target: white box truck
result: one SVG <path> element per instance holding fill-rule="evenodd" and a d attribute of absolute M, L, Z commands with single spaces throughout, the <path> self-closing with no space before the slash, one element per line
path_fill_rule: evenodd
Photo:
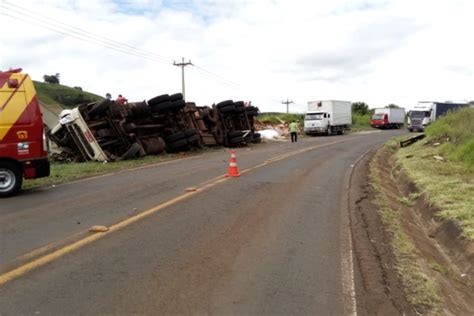
<path fill-rule="evenodd" d="M 323 100 L 325 101 L 312 101 L 308 102 L 308 110 L 305 115 L 304 124 L 304 130 L 306 135 L 324 134 L 329 135 L 336 133 L 339 134 L 344 134 L 346 130 L 349 130 L 352 122 L 351 101 Z"/>
<path fill-rule="evenodd" d="M 375 108 L 371 120 L 371 126 L 377 128 L 400 128 L 404 125 L 405 119 L 405 108 Z"/>

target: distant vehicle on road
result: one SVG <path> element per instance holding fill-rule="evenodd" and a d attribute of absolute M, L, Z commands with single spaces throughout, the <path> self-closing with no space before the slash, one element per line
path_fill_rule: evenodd
<path fill-rule="evenodd" d="M 411 132 L 416 131 L 423 132 L 426 126 L 427 126 L 433 122 L 439 117 L 445 114 L 449 111 L 454 111 L 457 109 L 464 107 L 468 107 L 470 103 L 463 103 L 441 102 L 418 102 L 417 106 L 412 110 L 408 112 L 408 130 Z"/>
<path fill-rule="evenodd" d="M 19 69 L 15 69 L 4 72 L 0 71 L 0 197 L 12 196 L 20 190 L 23 182 L 23 178 L 30 179 L 50 176 L 50 165 L 48 159 L 47 145 L 40 106 L 33 83 L 30 77 Z"/>
<path fill-rule="evenodd" d="M 335 133 L 340 134 L 344 134 L 346 130 L 349 130 L 352 122 L 351 101 L 324 100 L 326 101 L 312 101 L 308 102 L 308 110 L 305 115 L 304 124 L 304 131 L 306 135 L 323 134 L 330 135 Z"/>
<path fill-rule="evenodd" d="M 371 126 L 377 128 L 400 128 L 404 125 L 405 117 L 405 108 L 375 108 L 371 120 Z"/>

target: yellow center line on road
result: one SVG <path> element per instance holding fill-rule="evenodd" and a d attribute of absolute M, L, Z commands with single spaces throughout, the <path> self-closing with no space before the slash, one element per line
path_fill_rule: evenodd
<path fill-rule="evenodd" d="M 110 226 L 107 232 L 94 233 L 94 234 L 65 246 L 51 253 L 27 263 L 1 275 L 0 276 L 0 286 L 21 276 L 39 267 L 49 263 L 69 253 L 79 249 L 86 245 L 98 240 L 121 229 L 162 210 L 176 204 L 213 187 L 232 178 L 222 175 L 204 182 L 197 186 L 197 190 L 184 193 L 178 196 L 133 216 Z M 239 173 L 243 174 L 270 164 L 293 156 L 319 148 L 328 146 L 354 139 L 354 138 L 316 145 L 308 147 L 278 156 L 249 168 L 243 170 Z"/>

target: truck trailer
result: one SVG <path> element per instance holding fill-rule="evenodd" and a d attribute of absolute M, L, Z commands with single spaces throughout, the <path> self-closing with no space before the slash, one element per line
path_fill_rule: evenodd
<path fill-rule="evenodd" d="M 349 130 L 352 122 L 351 101 L 325 100 L 323 101 L 312 101 L 308 102 L 308 110 L 305 114 L 304 125 L 304 131 L 306 135 L 310 135 L 321 134 L 330 135 L 335 133 L 340 134 L 344 134 L 346 130 Z"/>
<path fill-rule="evenodd" d="M 22 73 L 20 68 L 4 72 L 0 71 L 0 197 L 12 196 L 20 190 L 24 179 L 30 179 L 50 176 L 50 166 L 48 158 L 47 145 L 40 106 L 33 83 L 29 75 Z"/>
<path fill-rule="evenodd" d="M 371 120 L 371 126 L 375 128 L 400 128 L 404 125 L 405 117 L 405 108 L 375 108 Z"/>
<path fill-rule="evenodd" d="M 433 122 L 439 117 L 445 114 L 450 111 L 454 111 L 460 108 L 469 106 L 469 103 L 463 103 L 441 102 L 424 102 L 418 102 L 414 109 L 408 112 L 408 130 L 411 132 L 416 131 L 423 132 L 426 126 L 427 126 Z"/>

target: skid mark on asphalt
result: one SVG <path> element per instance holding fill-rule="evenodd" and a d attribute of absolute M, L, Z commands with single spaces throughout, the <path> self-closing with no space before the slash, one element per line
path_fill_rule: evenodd
<path fill-rule="evenodd" d="M 98 240 L 149 216 L 198 194 L 228 180 L 233 178 L 226 177 L 222 175 L 204 182 L 196 186 L 196 191 L 186 192 L 178 196 L 156 206 L 110 226 L 108 232 L 95 233 L 89 236 L 65 246 L 53 252 L 36 259 L 1 275 L 0 276 L 0 286 L 21 276 L 37 268 L 47 264 L 67 254 L 77 250 L 88 244 Z M 348 139 L 340 140 L 308 147 L 274 157 L 252 167 L 240 171 L 241 175 L 257 169 L 287 158 L 316 149 L 346 142 L 356 139 L 357 137 Z"/>

